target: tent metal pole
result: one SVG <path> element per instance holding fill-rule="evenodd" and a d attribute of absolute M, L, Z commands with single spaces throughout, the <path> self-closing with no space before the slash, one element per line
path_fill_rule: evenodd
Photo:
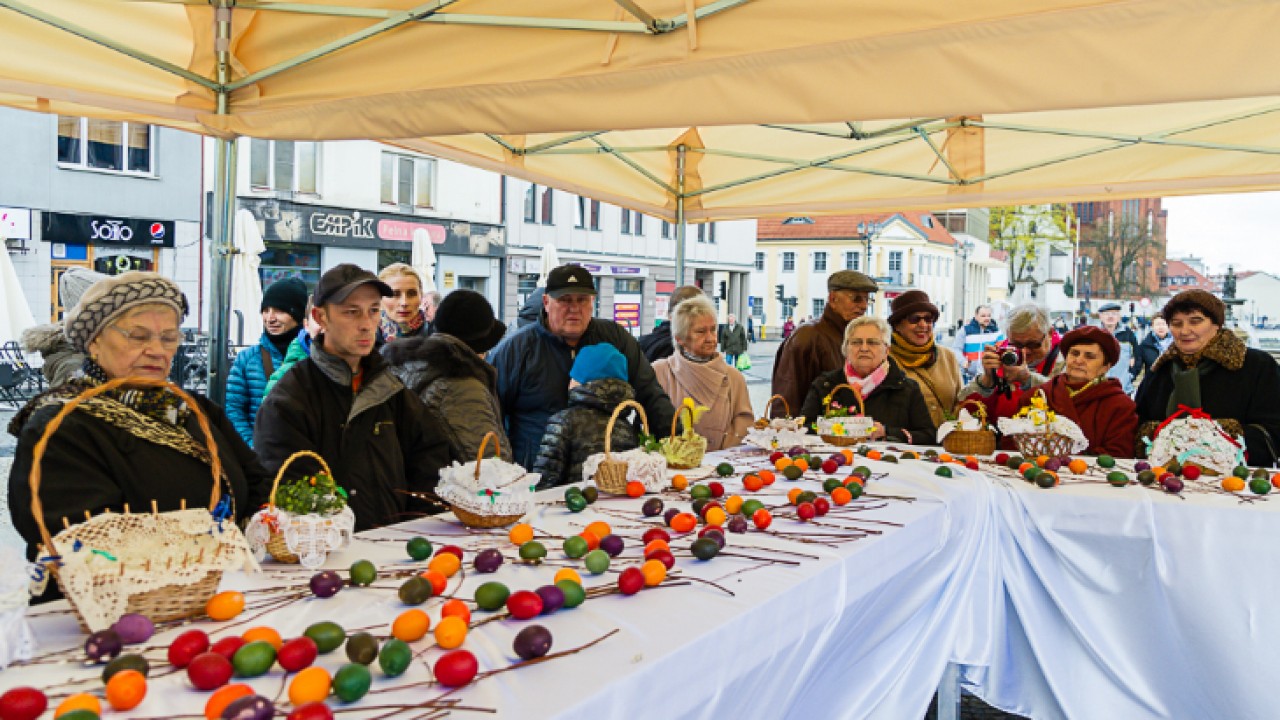
<path fill-rule="evenodd" d="M 682 144 L 677 147 L 676 209 L 676 242 L 675 269 L 676 287 L 685 285 L 686 243 L 685 194 L 685 168 L 687 147 Z"/>
<path fill-rule="evenodd" d="M 213 198 L 213 224 L 210 294 L 210 346 L 207 364 L 208 368 L 207 396 L 218 405 L 224 404 L 229 365 L 228 350 L 231 242 L 234 212 L 237 145 L 234 140 L 219 138 L 215 140 L 215 158 Z M 229 111 L 229 91 L 226 86 L 230 75 L 229 47 L 232 9 L 227 5 L 228 0 L 220 0 L 215 13 L 217 79 L 220 88 L 216 97 L 216 114 L 225 116 Z"/>

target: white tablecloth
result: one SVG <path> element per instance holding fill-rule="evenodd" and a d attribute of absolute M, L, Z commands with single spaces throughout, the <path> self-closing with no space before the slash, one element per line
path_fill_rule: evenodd
<path fill-rule="evenodd" d="M 553 652 L 580 646 L 617 629 L 618 633 L 582 653 L 486 679 L 450 696 L 468 705 L 497 709 L 498 717 L 784 717 L 921 718 L 948 661 L 984 661 L 992 629 L 974 620 L 974 600 L 991 588 L 990 516 L 984 477 L 976 475 L 949 480 L 933 477 L 933 466 L 908 463 L 897 466 L 867 462 L 877 470 L 892 470 L 895 477 L 872 482 L 871 492 L 920 498 L 916 502 L 888 501 L 880 510 L 827 516 L 825 526 L 803 525 L 780 514 L 772 529 L 788 532 L 832 532 L 832 526 L 860 527 L 884 533 L 830 548 L 757 534 L 730 535 L 727 550 L 796 560 L 773 549 L 816 556 L 797 565 L 768 565 L 726 556 L 702 564 L 684 556 L 676 566 L 684 574 L 710 580 L 733 592 L 733 597 L 707 584 L 644 590 L 636 597 L 608 596 L 528 622 L 508 620 L 484 625 L 469 636 L 465 646 L 478 656 L 482 670 L 507 667 L 516 660 L 510 645 L 515 634 L 532 621 L 546 625 L 556 637 Z M 391 620 L 405 608 L 394 595 L 399 582 L 386 582 L 387 589 L 347 588 L 333 598 L 301 600 L 252 622 L 270 625 L 289 638 L 319 620 L 334 620 L 349 628 L 376 626 L 375 634 L 386 632 Z M 345 568 L 358 557 L 408 565 L 401 542 L 419 531 L 438 544 L 457 540 L 468 548 L 466 569 L 478 548 L 493 546 L 515 555 L 503 531 L 477 535 L 435 519 L 370 533 L 330 560 L 328 567 Z M 604 499 L 578 516 L 557 505 L 541 505 L 529 521 L 543 534 L 577 533 L 590 520 L 606 519 L 629 545 L 613 569 L 638 562 L 642 530 L 657 522 L 640 518 L 639 500 Z M 182 673 L 154 680 L 146 703 L 128 715 L 149 717 L 201 711 L 206 696 L 189 688 Z M 549 583 L 563 556 L 557 539 L 547 541 L 555 566 L 518 566 L 508 561 L 496 575 L 467 574 L 460 595 L 469 598 L 479 582 L 499 578 L 516 591 Z M 0 688 L 96 676 L 98 669 L 39 665 L 9 669 L 0 676 Z M 38 617 L 35 625 L 44 651 L 83 643 L 71 616 Z M 268 563 L 263 577 L 227 576 L 222 586 L 242 589 L 280 584 L 281 566 Z M 378 693 L 362 703 L 416 702 L 440 694 L 436 687 Z M 416 663 L 406 675 L 390 681 L 374 668 L 375 691 L 429 679 L 427 670 Z M 279 669 L 251 683 L 271 697 L 281 688 Z M 765 493 L 773 505 L 795 484 L 780 480 Z M 341 649 L 319 660 L 333 672 L 346 660 Z M 589 587 L 615 583 L 616 573 L 594 578 L 580 570 Z M 854 517 L 903 523 L 903 527 L 848 521 Z M 310 573 L 297 570 L 286 573 L 291 583 L 303 584 Z M 690 536 L 672 542 L 677 551 L 688 550 Z M 425 606 L 438 623 L 438 598 Z M 164 666 L 163 652 L 152 652 L 153 667 Z M 201 623 L 217 639 L 222 625 Z M 423 657 L 432 663 L 441 651 L 432 648 Z M 151 643 L 160 644 L 177 634 L 171 630 Z M 731 492 L 741 488 L 737 477 L 727 481 Z M 559 500 L 559 491 L 541 497 Z M 858 504 L 883 504 L 871 498 Z"/>
<path fill-rule="evenodd" d="M 992 608 L 997 635 L 988 667 L 964 667 L 964 680 L 980 696 L 998 707 L 1038 718 L 1276 718 L 1280 713 L 1267 673 L 1280 663 L 1280 496 L 1248 504 L 1224 494 L 1184 493 L 1184 499 L 1134 485 L 1117 489 L 1104 484 L 1066 485 L 1046 491 L 1019 481 L 993 480 L 990 487 L 999 547 L 1000 600 Z"/>

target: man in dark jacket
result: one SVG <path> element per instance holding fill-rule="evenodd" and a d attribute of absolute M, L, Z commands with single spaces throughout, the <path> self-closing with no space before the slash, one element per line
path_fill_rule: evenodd
<path fill-rule="evenodd" d="M 803 324 L 781 344 L 777 352 L 772 378 L 772 393 L 784 397 L 793 414 L 797 414 L 816 378 L 822 373 L 844 367 L 844 357 L 841 349 L 845 329 L 850 321 L 866 313 L 871 295 L 879 288 L 872 279 L 857 271 L 843 270 L 829 275 L 827 283 L 829 293 L 822 317 L 813 322 Z"/>
<path fill-rule="evenodd" d="M 649 363 L 671 356 L 674 350 L 671 334 L 672 324 L 670 320 L 662 320 L 652 333 L 639 338 L 639 346 Z M 677 288 L 670 297 L 667 312 L 669 318 L 677 306 L 686 299 L 703 294 L 701 289 L 695 286 L 690 285 Z"/>
<path fill-rule="evenodd" d="M 1138 353 L 1138 343 L 1135 334 L 1121 320 L 1121 314 L 1122 310 L 1120 304 L 1115 302 L 1103 305 L 1099 310 L 1099 318 L 1102 328 L 1112 335 L 1120 344 L 1121 350 L 1119 359 L 1107 375 L 1120 381 L 1126 393 L 1133 392 L 1132 382 L 1133 378 L 1134 360 Z"/>
<path fill-rule="evenodd" d="M 440 420 L 391 373 L 385 360 L 374 351 L 382 298 L 391 294 L 390 288 L 371 273 L 351 264 L 341 264 L 324 273 L 315 290 L 313 316 L 322 329 L 313 341 L 309 357 L 295 364 L 262 402 L 255 433 L 255 448 L 264 465 L 275 473 L 290 455 L 304 449 L 322 455 L 330 466 L 339 485 L 347 490 L 358 531 L 404 520 L 406 511 L 433 509 L 426 503 L 403 493 L 434 490 L 440 469 L 452 459 Z M 308 460 L 291 464 L 287 478 L 318 471 L 317 464 Z"/>
<path fill-rule="evenodd" d="M 721 351 L 724 355 L 727 363 L 736 367 L 736 363 L 738 356 L 746 352 L 748 343 L 745 330 L 742 325 L 738 324 L 734 314 L 729 314 L 727 324 L 720 328 L 718 339 Z"/>
<path fill-rule="evenodd" d="M 495 349 L 490 358 L 498 373 L 498 396 L 513 449 L 514 461 L 526 468 L 531 468 L 549 417 L 568 405 L 569 372 L 579 348 L 600 343 L 610 343 L 627 358 L 629 384 L 633 387 L 638 402 L 645 408 L 651 429 L 670 428 L 674 409 L 633 337 L 616 323 L 592 317 L 592 304 L 596 291 L 591 273 L 582 267 L 565 265 L 550 272 L 539 323 L 522 328 Z"/>

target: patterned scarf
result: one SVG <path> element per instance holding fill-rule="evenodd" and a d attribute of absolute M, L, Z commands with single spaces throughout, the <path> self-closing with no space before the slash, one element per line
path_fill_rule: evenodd
<path fill-rule="evenodd" d="M 844 369 L 847 383 L 856 389 L 861 397 L 865 399 L 886 379 L 889 368 L 889 363 L 887 358 L 883 363 L 864 378 L 858 375 L 851 364 L 846 362 Z"/>
<path fill-rule="evenodd" d="M 894 330 L 890 347 L 890 353 L 900 366 L 907 368 L 929 368 L 937 361 L 937 353 L 934 340 L 932 336 L 924 346 L 912 344 L 905 336 Z"/>
<path fill-rule="evenodd" d="M 410 318 L 409 323 L 401 323 L 395 320 L 384 311 L 381 318 L 380 327 L 385 341 L 390 342 L 397 338 L 415 336 L 420 334 L 426 323 L 425 313 L 419 308 Z"/>
<path fill-rule="evenodd" d="M 713 353 L 712 355 L 704 357 L 693 354 L 677 343 L 676 344 L 683 358 L 691 362 L 699 364 L 704 364 L 716 359 L 718 353 Z"/>

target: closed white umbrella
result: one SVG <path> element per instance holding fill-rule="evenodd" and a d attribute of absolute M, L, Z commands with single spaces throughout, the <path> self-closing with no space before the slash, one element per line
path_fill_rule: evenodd
<path fill-rule="evenodd" d="M 428 232 L 424 229 L 418 228 L 413 231 L 411 265 L 422 277 L 424 293 L 436 291 L 435 274 L 436 256 L 433 243 Z"/>
<path fill-rule="evenodd" d="M 22 332 L 36 324 L 19 283 L 19 279 L 6 249 L 0 248 L 0 297 L 3 301 L 3 306 L 0 310 L 0 342 L 18 340 Z M 0 245 L 4 241 L 3 233 L 0 233 Z"/>
<path fill-rule="evenodd" d="M 558 252 L 554 244 L 549 242 L 543 245 L 541 253 L 541 269 L 537 283 L 537 287 L 546 287 L 548 276 L 550 271 L 561 264 L 558 256 Z"/>
<path fill-rule="evenodd" d="M 240 342 L 252 344 L 257 342 L 263 330 L 260 312 L 263 296 L 261 280 L 259 273 L 260 256 L 266 249 L 257 221 L 248 209 L 241 209 L 236 212 L 233 238 L 235 251 L 232 262 L 231 297 L 230 308 L 233 312 L 230 327 L 234 333 L 238 325 L 233 311 L 239 311 L 243 318 L 243 334 Z"/>

